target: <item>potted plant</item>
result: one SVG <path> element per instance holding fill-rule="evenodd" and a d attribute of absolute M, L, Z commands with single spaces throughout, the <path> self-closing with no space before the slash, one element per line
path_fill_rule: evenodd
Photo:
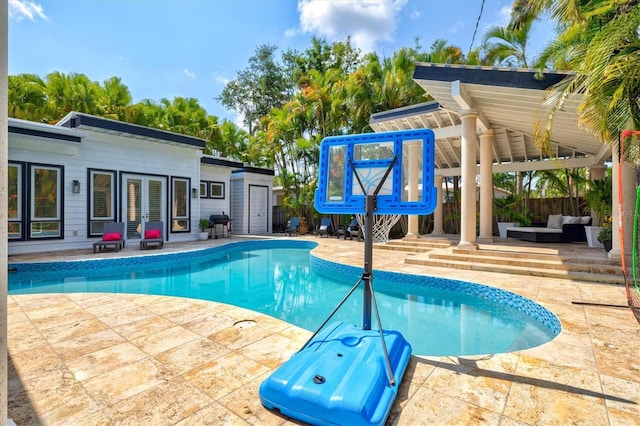
<path fill-rule="evenodd" d="M 209 233 L 205 230 L 210 227 L 209 226 L 209 222 L 206 218 L 201 218 L 198 223 L 199 225 L 200 231 L 198 235 L 198 240 L 207 240 L 209 237 Z"/>
<path fill-rule="evenodd" d="M 612 181 L 610 176 L 600 180 L 594 180 L 589 183 L 589 189 L 583 194 L 583 199 L 587 206 L 588 210 L 592 213 L 594 226 L 585 226 L 585 230 L 587 238 L 588 247 L 604 247 L 598 238 L 603 228 L 597 225 L 600 221 L 606 221 L 610 214 L 612 207 Z"/>
<path fill-rule="evenodd" d="M 528 226 L 531 222 L 530 218 L 526 214 L 519 212 L 521 197 L 514 194 L 510 194 L 505 197 L 494 198 L 494 213 L 498 227 L 500 238 L 507 238 L 506 229 L 520 225 Z"/>
<path fill-rule="evenodd" d="M 597 238 L 599 242 L 603 244 L 606 252 L 610 251 L 612 247 L 612 217 L 610 217 L 603 223 L 602 228 Z"/>

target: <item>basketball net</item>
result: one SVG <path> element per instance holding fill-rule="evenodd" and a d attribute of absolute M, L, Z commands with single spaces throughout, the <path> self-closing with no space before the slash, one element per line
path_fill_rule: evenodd
<path fill-rule="evenodd" d="M 389 233 L 394 224 L 400 219 L 401 215 L 398 214 L 388 215 L 373 215 L 373 232 L 372 239 L 373 243 L 385 243 L 389 241 Z M 356 218 L 365 238 L 366 238 L 365 231 L 365 224 L 366 214 L 357 214 Z"/>

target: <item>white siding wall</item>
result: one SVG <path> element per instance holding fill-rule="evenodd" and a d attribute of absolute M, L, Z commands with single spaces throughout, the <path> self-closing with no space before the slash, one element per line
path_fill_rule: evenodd
<path fill-rule="evenodd" d="M 225 199 L 200 198 L 200 216 L 207 219 L 213 214 L 222 214 L 222 212 L 229 215 L 232 219 L 230 212 L 230 192 L 231 194 L 230 181 L 231 169 L 226 167 L 216 166 L 208 164 L 202 164 L 200 181 L 208 181 L 223 182 L 225 186 Z"/>
<path fill-rule="evenodd" d="M 248 224 L 244 206 L 247 188 L 244 187 L 244 180 L 240 178 L 236 178 L 234 173 L 231 178 L 230 184 L 231 202 L 231 217 L 233 221 L 232 225 L 234 234 L 248 234 Z"/>
<path fill-rule="evenodd" d="M 190 178 L 192 187 L 198 188 L 200 176 L 200 150 L 194 147 L 171 145 L 166 143 L 113 135 L 82 129 L 81 133 L 86 135 L 81 143 L 65 142 L 20 135 L 11 133 L 9 137 L 9 160 L 64 166 L 64 240 L 45 240 L 13 241 L 9 243 L 9 254 L 15 254 L 68 249 L 91 248 L 95 238 L 88 238 L 87 220 L 88 192 L 87 169 L 117 170 L 118 184 L 118 209 L 121 209 L 122 194 L 120 192 L 119 172 L 124 172 L 160 175 L 167 177 L 168 197 L 170 193 L 170 176 Z M 185 241 L 197 239 L 198 203 L 198 199 L 191 198 L 191 233 L 182 233 L 168 234 L 168 241 Z M 72 193 L 71 184 L 74 179 L 81 182 L 81 192 L 77 194 Z"/>

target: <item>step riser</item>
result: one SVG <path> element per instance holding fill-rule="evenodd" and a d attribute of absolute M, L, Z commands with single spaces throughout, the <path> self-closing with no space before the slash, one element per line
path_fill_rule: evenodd
<path fill-rule="evenodd" d="M 557 271 L 546 269 L 542 270 L 530 267 L 525 269 L 509 267 L 505 265 L 461 263 L 455 263 L 443 261 L 426 259 L 412 259 L 406 258 L 405 263 L 418 265 L 449 268 L 465 270 L 471 270 L 512 274 L 530 276 L 570 279 L 593 282 L 613 284 L 624 284 L 624 280 L 620 271 L 615 272 L 611 271 L 606 272 L 593 270 L 588 272 L 564 271 Z"/>
<path fill-rule="evenodd" d="M 558 260 L 568 260 L 568 258 L 564 258 L 554 255 L 535 253 L 519 253 L 508 251 L 476 250 L 477 251 L 455 248 L 451 250 L 455 254 L 473 256 L 482 256 L 500 258 L 520 259 L 543 260 L 547 260 L 551 261 Z"/>
<path fill-rule="evenodd" d="M 572 270 L 571 266 L 562 263 L 558 261 L 541 261 L 521 259 L 513 259 L 493 257 L 475 256 L 452 255 L 441 253 L 433 253 L 428 256 L 432 259 L 447 261 L 452 261 L 476 263 L 513 266 L 526 268 L 529 267 L 534 267 L 558 270 Z M 578 270 L 584 271 L 589 269 L 589 266 L 576 265 Z"/>

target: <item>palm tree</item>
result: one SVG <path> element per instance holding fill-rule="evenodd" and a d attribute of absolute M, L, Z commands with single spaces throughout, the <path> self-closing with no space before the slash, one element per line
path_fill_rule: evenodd
<path fill-rule="evenodd" d="M 34 74 L 22 74 L 8 77 L 8 113 L 10 117 L 33 121 L 41 121 L 44 114 L 44 109 L 47 103 L 46 84 L 40 77 Z"/>
<path fill-rule="evenodd" d="M 614 142 L 623 129 L 640 129 L 640 41 L 638 30 L 640 26 L 640 1 L 634 0 L 610 2 L 579 0 L 516 0 L 512 24 L 515 28 L 531 17 L 548 11 L 551 17 L 559 22 L 560 35 L 540 56 L 536 66 L 540 68 L 553 61 L 575 72 L 554 87 L 547 96 L 535 123 L 535 139 L 539 146 L 546 149 L 550 146 L 552 125 L 556 112 L 562 108 L 566 99 L 573 93 L 584 94 L 583 100 L 578 110 L 580 123 L 605 142 Z M 634 160 L 640 162 L 640 156 Z"/>
<path fill-rule="evenodd" d="M 507 27 L 492 27 L 483 36 L 483 49 L 485 56 L 485 60 L 489 63 L 496 66 L 501 65 L 513 67 L 519 67 L 528 68 L 526 47 L 533 19 L 528 19 L 515 29 Z"/>

